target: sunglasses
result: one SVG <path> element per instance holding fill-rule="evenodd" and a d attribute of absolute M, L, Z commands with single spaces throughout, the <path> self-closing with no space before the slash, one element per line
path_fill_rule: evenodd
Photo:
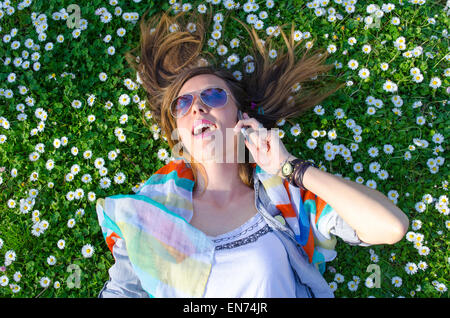
<path fill-rule="evenodd" d="M 212 108 L 220 108 L 226 105 L 228 99 L 229 93 L 222 88 L 213 86 L 215 87 L 207 87 L 200 91 L 200 94 L 198 94 L 199 91 L 192 92 L 179 96 L 172 101 L 170 109 L 172 115 L 176 118 L 180 118 L 184 116 L 189 110 L 193 103 L 194 99 L 194 95 L 199 96 L 202 102 L 208 106 Z"/>

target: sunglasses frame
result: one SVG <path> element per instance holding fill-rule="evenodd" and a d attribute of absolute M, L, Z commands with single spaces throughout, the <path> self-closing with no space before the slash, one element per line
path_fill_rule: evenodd
<path fill-rule="evenodd" d="M 183 117 L 188 113 L 194 102 L 194 97 L 197 96 L 201 101 L 204 104 L 210 108 L 217 109 L 219 109 L 226 106 L 230 98 L 234 100 L 234 99 L 231 93 L 229 93 L 227 89 L 221 87 L 216 85 L 213 85 L 202 88 L 201 90 L 192 91 L 176 97 L 177 98 L 174 98 L 170 104 L 170 113 L 171 113 L 173 117 L 178 119 Z M 210 106 L 202 99 L 201 94 L 204 91 L 211 88 L 217 88 L 222 90 L 225 91 L 226 95 L 226 101 L 224 105 L 219 107 L 212 107 Z M 185 114 L 180 117 L 176 117 L 172 112 L 172 107 L 173 103 L 180 97 L 185 96 L 188 95 L 192 96 L 192 100 L 191 104 L 185 113 Z"/>

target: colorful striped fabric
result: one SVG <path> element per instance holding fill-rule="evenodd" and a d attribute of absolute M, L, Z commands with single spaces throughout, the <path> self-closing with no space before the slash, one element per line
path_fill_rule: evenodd
<path fill-rule="evenodd" d="M 194 185 L 193 171 L 183 158 L 176 158 L 157 171 L 147 181 L 135 195 L 113 195 L 97 201 L 97 213 L 102 232 L 108 247 L 112 253 L 116 238 L 122 238 L 126 243 L 127 251 L 133 267 L 141 282 L 142 287 L 146 290 L 150 297 L 202 297 L 209 275 L 214 254 L 214 243 L 202 232 L 189 224 L 193 214 L 192 192 Z M 334 248 L 336 240 L 333 236 L 325 236 L 321 230 L 321 221 L 332 209 L 328 204 L 312 193 L 290 185 L 280 177 L 266 173 L 254 162 L 254 182 L 261 181 L 271 201 L 281 212 L 287 224 L 294 232 L 296 241 L 302 246 L 312 263 L 323 273 L 326 261 L 332 260 L 336 255 Z"/>
<path fill-rule="evenodd" d="M 333 236 L 325 236 L 326 230 L 319 231 L 325 227 L 326 215 L 334 209 L 319 197 L 310 191 L 299 188 L 289 184 L 287 181 L 276 175 L 272 175 L 265 172 L 258 165 L 254 164 L 256 169 L 255 171 L 256 175 L 263 185 L 268 195 L 272 202 L 282 214 L 287 224 L 294 233 L 296 241 L 302 246 L 309 258 L 309 262 L 314 264 L 319 270 L 323 274 L 325 270 L 325 262 L 333 260 L 336 256 L 335 247 L 337 239 Z"/>

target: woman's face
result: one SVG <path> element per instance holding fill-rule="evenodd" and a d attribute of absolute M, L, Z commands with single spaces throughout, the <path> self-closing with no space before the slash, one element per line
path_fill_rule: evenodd
<path fill-rule="evenodd" d="M 221 88 L 227 91 L 228 97 L 225 106 L 218 108 L 212 108 L 205 104 L 199 97 L 194 95 L 194 99 L 190 108 L 184 116 L 176 119 L 176 123 L 183 146 L 196 161 L 201 162 L 208 159 L 225 162 L 225 155 L 235 150 L 237 136 L 232 132 L 237 122 L 237 107 L 229 89 L 225 81 L 215 75 L 209 74 L 202 74 L 193 77 L 186 81 L 180 90 L 177 97 L 197 90 L 199 95 L 202 89 L 213 86 Z M 209 121 L 215 125 L 215 129 L 211 135 L 196 137 L 193 134 L 194 125 L 203 119 Z M 229 140 L 228 144 L 225 140 Z"/>

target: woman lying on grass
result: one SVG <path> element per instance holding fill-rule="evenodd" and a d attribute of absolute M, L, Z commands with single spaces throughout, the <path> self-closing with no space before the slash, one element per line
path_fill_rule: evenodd
<path fill-rule="evenodd" d="M 148 95 L 148 104 L 157 123 L 168 136 L 168 143 L 176 158 L 154 173 L 136 194 L 112 196 L 98 202 L 97 210 L 104 237 L 115 259 L 115 263 L 109 270 L 110 277 L 98 297 L 333 297 L 333 293 L 322 275 L 326 262 L 335 259 L 336 235 L 350 245 L 394 244 L 403 238 L 409 223 L 405 214 L 380 192 L 321 170 L 314 164 L 288 151 L 280 139 L 276 125 L 280 119 L 297 117 L 341 88 L 343 83 L 326 81 L 320 75 L 330 70 L 331 65 L 322 65 L 328 55 L 325 50 L 310 54 L 309 48 L 296 63 L 298 44 L 294 45 L 293 32 L 290 39 L 280 30 L 289 51 L 270 61 L 266 50 L 272 36 L 263 44 L 255 32 L 239 21 L 251 35 L 253 56 L 246 60 L 244 75 L 240 80 L 226 68 L 212 64 L 200 55 L 207 27 L 201 15 L 194 13 L 195 31 L 184 29 L 186 14 L 182 12 L 172 18 L 168 14 L 156 15 L 147 23 L 142 20 L 140 47 L 127 53 L 127 60 L 137 72 Z M 140 48 L 140 57 L 131 54 Z M 241 131 L 246 137 L 242 144 Z"/>

